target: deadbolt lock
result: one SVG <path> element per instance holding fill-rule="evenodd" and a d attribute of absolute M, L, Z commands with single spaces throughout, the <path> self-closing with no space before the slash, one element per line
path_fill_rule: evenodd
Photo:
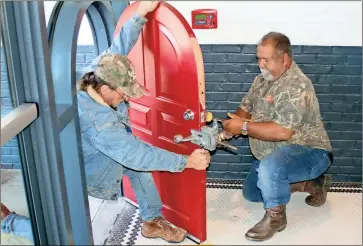
<path fill-rule="evenodd" d="M 184 114 L 184 119 L 187 120 L 193 120 L 194 118 L 194 112 L 189 109 L 185 111 Z"/>

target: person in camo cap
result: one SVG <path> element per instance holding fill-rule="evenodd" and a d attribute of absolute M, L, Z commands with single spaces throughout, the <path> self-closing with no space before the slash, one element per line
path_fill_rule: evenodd
<path fill-rule="evenodd" d="M 156 8 L 155 2 L 142 1 L 138 11 L 123 27 L 120 33 L 113 42 L 111 47 L 93 60 L 91 65 L 83 70 L 83 75 L 79 80 L 77 86 L 78 109 L 88 194 L 99 199 L 116 200 L 121 196 L 121 180 L 123 175 L 128 176 L 139 205 L 140 215 L 143 221 L 141 232 L 144 237 L 151 238 L 161 238 L 172 243 L 182 242 L 187 234 L 186 230 L 167 223 L 161 213 L 162 203 L 153 179 L 151 171 L 181 172 L 187 168 L 193 168 L 197 170 L 205 170 L 210 164 L 210 154 L 207 150 L 198 149 L 188 156 L 177 154 L 148 144 L 132 134 L 129 119 L 127 102 L 131 98 L 138 98 L 144 95 L 145 89 L 137 82 L 133 66 L 126 56 L 136 42 L 142 27 L 146 20 L 142 16 Z"/>
<path fill-rule="evenodd" d="M 257 47 L 258 64 L 261 72 L 255 79 L 248 93 L 243 98 L 240 106 L 234 114 L 228 114 L 231 119 L 223 121 L 224 135 L 228 138 L 234 135 L 243 135 L 248 136 L 252 153 L 257 159 L 252 165 L 251 169 L 244 182 L 243 189 L 243 196 L 248 200 L 254 202 L 263 202 L 266 213 L 262 220 L 247 232 L 245 236 L 248 240 L 263 241 L 269 239 L 278 231 L 285 229 L 287 223 L 286 214 L 286 204 L 290 201 L 291 193 L 297 191 L 310 193 L 305 202 L 312 206 L 321 206 L 325 203 L 331 177 L 323 175 L 331 164 L 333 158 L 330 141 L 321 118 L 318 100 L 315 94 L 313 84 L 293 60 L 292 55 L 292 48 L 288 37 L 281 33 L 271 32 L 263 36 Z"/>

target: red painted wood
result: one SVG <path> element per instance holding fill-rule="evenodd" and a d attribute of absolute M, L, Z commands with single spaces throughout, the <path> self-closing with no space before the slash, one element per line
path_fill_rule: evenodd
<path fill-rule="evenodd" d="M 199 146 L 189 143 L 174 144 L 174 135 L 181 134 L 185 137 L 190 135 L 190 129 L 200 130 L 205 124 L 200 115 L 204 110 L 205 106 L 199 92 L 197 62 L 191 39 L 196 37 L 185 19 L 177 10 L 163 1 L 155 11 L 147 15 L 147 21 L 137 42 L 128 56 L 134 65 L 138 81 L 146 87 L 148 94 L 140 99 L 130 101 L 130 120 L 134 134 L 146 142 L 167 150 L 182 154 L 189 154 Z M 206 240 L 206 171 L 201 171 L 186 169 L 183 173 L 152 172 L 163 203 L 163 214 L 168 221 L 187 230 L 193 236 L 197 238 L 202 242 Z M 115 34 L 119 33 L 124 22 L 132 16 L 138 7 L 139 2 L 135 2 L 124 11 L 117 24 Z M 125 177 L 123 181 L 124 196 L 136 202 L 129 180 Z M 187 109 L 191 109 L 195 113 L 194 120 L 186 121 L 182 116 Z M 199 69 L 199 76 L 204 73 L 203 64 Z M 204 89 L 204 79 L 200 84 Z M 200 93 L 204 96 L 204 91 Z"/>

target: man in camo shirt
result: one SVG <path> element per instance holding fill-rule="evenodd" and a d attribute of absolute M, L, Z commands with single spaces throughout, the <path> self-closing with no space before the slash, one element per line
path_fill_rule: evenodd
<path fill-rule="evenodd" d="M 258 64 L 261 72 L 255 79 L 248 93 L 243 99 L 235 114 L 228 114 L 231 119 L 223 121 L 223 127 L 228 139 L 234 135 L 248 135 L 251 151 L 257 160 L 253 163 L 244 183 L 243 194 L 246 199 L 253 202 L 263 202 L 266 212 L 264 218 L 245 234 L 246 238 L 250 240 L 261 241 L 271 238 L 275 232 L 284 230 L 287 224 L 286 215 L 286 205 L 290 199 L 291 193 L 297 191 L 311 193 L 306 199 L 306 203 L 312 206 L 320 206 L 325 203 L 331 177 L 323 176 L 325 172 L 331 164 L 332 158 L 330 141 L 321 119 L 319 104 L 311 81 L 300 69 L 292 58 L 292 50 L 289 38 L 280 33 L 270 32 L 263 37 L 257 47 Z"/>

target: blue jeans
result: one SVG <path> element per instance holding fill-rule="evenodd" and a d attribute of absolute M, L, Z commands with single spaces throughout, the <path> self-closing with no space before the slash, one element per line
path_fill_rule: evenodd
<path fill-rule="evenodd" d="M 290 183 L 294 183 L 307 180 L 315 179 L 326 171 L 331 164 L 328 151 L 320 149 L 314 149 L 309 147 L 297 145 L 287 145 L 279 148 L 263 159 L 255 161 L 252 165 L 251 169 L 245 180 L 243 187 L 243 196 L 248 200 L 254 202 L 263 202 L 266 209 L 286 204 L 289 202 L 291 194 L 290 189 Z"/>
<path fill-rule="evenodd" d="M 1 231 L 4 233 L 11 233 L 17 236 L 20 236 L 28 239 L 33 242 L 33 235 L 31 222 L 29 218 L 18 214 L 10 213 L 9 215 L 4 218 L 1 222 Z"/>
<path fill-rule="evenodd" d="M 125 169 L 124 174 L 129 177 L 132 187 L 139 205 L 140 215 L 143 221 L 151 220 L 162 215 L 161 211 L 162 207 L 162 203 L 151 172 L 144 172 L 136 171 L 129 169 Z"/>

